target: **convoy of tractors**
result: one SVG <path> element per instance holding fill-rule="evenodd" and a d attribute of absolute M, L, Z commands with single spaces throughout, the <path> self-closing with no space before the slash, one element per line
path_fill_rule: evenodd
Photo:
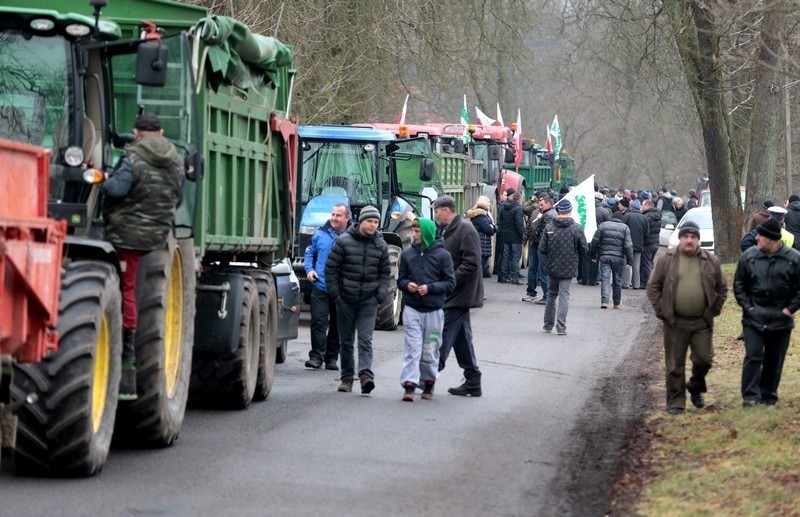
<path fill-rule="evenodd" d="M 472 138 L 465 142 L 463 124 L 298 126 L 290 110 L 295 72 L 291 45 L 254 33 L 236 19 L 210 15 L 205 8 L 164 0 L 71 0 L 0 0 L 0 409 L 0 444 L 10 455 L 18 473 L 82 478 L 101 471 L 113 443 L 131 447 L 166 447 L 178 438 L 188 403 L 241 410 L 270 396 L 277 364 L 286 360 L 288 341 L 297 337 L 299 314 L 307 290 L 302 254 L 314 231 L 326 221 L 335 203 L 347 203 L 354 218 L 365 205 L 377 206 L 382 216 L 380 228 L 389 246 L 394 280 L 401 251 L 411 245 L 410 213 L 432 217 L 432 202 L 441 194 L 453 195 L 462 211 L 472 206 L 481 194 L 496 200 L 497 186 L 521 190 L 555 186 L 548 157 L 530 143 L 523 145 L 524 159 L 514 166 L 510 128 L 469 126 Z M 136 337 L 138 399 L 119 401 L 122 343 L 121 264 L 113 247 L 104 239 L 103 202 L 99 184 L 120 158 L 138 114 L 157 113 L 167 136 L 183 156 L 187 176 L 167 247 L 144 255 L 137 279 L 138 329 Z M 393 281 L 391 294 L 379 309 L 376 328 L 394 330 L 401 321 L 402 295 Z M 568 168 L 563 166 L 560 182 L 571 181 Z"/>

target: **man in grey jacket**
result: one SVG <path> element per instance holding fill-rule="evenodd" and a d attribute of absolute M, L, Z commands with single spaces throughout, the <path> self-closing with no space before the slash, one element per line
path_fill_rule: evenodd
<path fill-rule="evenodd" d="M 368 394 L 375 388 L 374 375 L 371 369 L 372 357 L 372 336 L 378 307 L 389 292 L 390 270 L 388 247 L 379 230 L 380 214 L 377 208 L 369 205 L 361 209 L 357 225 L 353 225 L 340 237 L 336 239 L 327 259 L 325 269 L 328 294 L 336 302 L 337 318 L 340 339 L 341 379 L 340 392 L 352 392 L 354 372 L 354 342 L 356 331 L 358 332 L 358 370 L 362 394 Z"/>
<path fill-rule="evenodd" d="M 454 350 L 460 367 L 464 369 L 465 381 L 462 385 L 447 390 L 452 395 L 480 397 L 482 393 L 481 382 L 482 373 L 479 369 L 473 346 L 470 316 L 470 309 L 483 307 L 483 284 L 480 269 L 481 262 L 479 236 L 471 223 L 462 219 L 457 213 L 454 198 L 445 195 L 438 198 L 434 204 L 436 221 L 444 228 L 443 235 L 445 247 L 452 257 L 456 281 L 455 289 L 446 297 L 444 309 L 444 325 L 439 358 L 439 371 L 443 370 L 450 350 Z"/>

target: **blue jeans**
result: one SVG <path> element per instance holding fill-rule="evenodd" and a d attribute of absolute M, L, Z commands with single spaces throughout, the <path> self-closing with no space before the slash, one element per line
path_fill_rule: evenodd
<path fill-rule="evenodd" d="M 537 277 L 539 284 L 542 288 L 543 292 L 543 299 L 546 299 L 548 291 L 548 285 L 549 281 L 547 272 L 546 271 L 547 262 L 547 258 L 545 254 L 537 251 L 538 266 L 537 271 Z"/>
<path fill-rule="evenodd" d="M 355 369 L 354 346 L 356 331 L 358 332 L 358 375 L 366 374 L 371 378 L 375 378 L 371 368 L 373 352 L 372 347 L 372 337 L 376 319 L 378 303 L 374 296 L 369 297 L 356 303 L 349 303 L 340 298 L 336 305 L 338 326 L 340 341 L 341 373 L 341 379 L 352 379 L 355 375 Z"/>
<path fill-rule="evenodd" d="M 532 297 L 536 297 L 536 288 L 538 281 L 538 266 L 539 262 L 538 253 L 534 247 L 531 245 L 529 246 L 527 280 L 527 287 L 526 294 Z M 546 294 L 546 287 L 543 286 L 543 295 Z"/>
<path fill-rule="evenodd" d="M 608 303 L 609 299 L 609 293 L 612 289 L 612 276 L 613 278 L 613 301 L 614 305 L 619 305 L 621 300 L 622 273 L 625 266 L 625 259 L 621 257 L 609 256 L 601 256 L 599 259 L 601 275 L 602 279 L 601 284 L 601 303 Z"/>

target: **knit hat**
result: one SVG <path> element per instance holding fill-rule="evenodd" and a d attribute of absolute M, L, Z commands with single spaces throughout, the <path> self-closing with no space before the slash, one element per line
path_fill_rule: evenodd
<path fill-rule="evenodd" d="M 455 200 L 451 196 L 443 195 L 436 199 L 433 205 L 434 209 L 441 208 L 448 208 L 454 212 L 456 211 Z"/>
<path fill-rule="evenodd" d="M 643 199 L 651 199 L 651 192 L 648 190 L 643 190 L 640 197 Z"/>
<path fill-rule="evenodd" d="M 777 220 L 780 222 L 784 221 L 785 216 L 788 212 L 787 210 L 781 207 L 776 206 L 768 207 L 769 217 Z"/>
<path fill-rule="evenodd" d="M 634 200 L 630 202 L 630 209 L 633 210 L 641 210 L 641 204 L 638 200 Z"/>
<path fill-rule="evenodd" d="M 610 208 L 612 208 L 616 206 L 617 205 L 617 201 L 612 197 L 613 198 L 608 198 L 605 200 L 605 204 Z"/>
<path fill-rule="evenodd" d="M 796 201 L 800 201 L 800 195 L 794 194 L 793 194 L 789 196 L 788 201 L 791 203 Z"/>
<path fill-rule="evenodd" d="M 516 190 L 512 187 L 513 188 L 508 188 L 506 191 L 507 196 L 509 197 L 516 193 Z"/>
<path fill-rule="evenodd" d="M 570 213 L 572 210 L 572 203 L 567 199 L 561 199 L 556 205 L 556 211 L 559 213 Z"/>
<path fill-rule="evenodd" d="M 626 208 L 629 208 L 630 206 L 630 200 L 627 198 L 623 197 L 623 198 L 619 200 L 619 204 L 620 204 Z"/>
<path fill-rule="evenodd" d="M 597 201 L 601 201 L 604 199 L 604 195 L 602 193 L 598 192 L 595 193 L 595 198 Z"/>
<path fill-rule="evenodd" d="M 767 209 L 773 206 L 774 206 L 774 202 L 770 200 L 765 200 L 762 205 L 764 209 Z"/>
<path fill-rule="evenodd" d="M 367 219 L 371 218 L 380 220 L 380 213 L 376 207 L 368 205 L 361 209 L 358 219 L 359 223 Z"/>
<path fill-rule="evenodd" d="M 134 126 L 137 130 L 146 131 L 158 131 L 162 129 L 160 119 L 155 115 L 151 113 L 143 113 L 137 117 Z"/>
<path fill-rule="evenodd" d="M 781 232 L 781 225 L 779 221 L 771 218 L 766 220 L 761 224 L 757 228 L 757 233 L 765 237 L 774 241 L 780 240 L 782 235 Z"/>
<path fill-rule="evenodd" d="M 677 236 L 681 237 L 686 234 L 690 233 L 696 236 L 696 237 L 700 238 L 700 231 L 698 226 L 695 222 L 691 221 L 686 221 L 681 227 Z"/>

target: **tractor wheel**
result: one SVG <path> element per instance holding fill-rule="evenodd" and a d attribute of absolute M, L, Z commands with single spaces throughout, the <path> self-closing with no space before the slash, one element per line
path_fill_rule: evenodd
<path fill-rule="evenodd" d="M 397 283 L 399 271 L 399 259 L 402 250 L 398 247 L 393 245 L 389 245 L 390 277 L 390 288 L 385 300 L 378 308 L 375 328 L 379 330 L 396 330 L 399 324 L 402 312 L 402 291 L 397 287 Z"/>
<path fill-rule="evenodd" d="M 138 319 L 136 340 L 137 400 L 119 404 L 114 444 L 129 447 L 163 447 L 171 445 L 178 437 L 185 414 L 191 373 L 195 306 L 195 279 L 193 263 L 193 245 L 190 239 L 175 240 L 170 238 L 167 249 L 153 251 L 142 257 L 137 280 Z"/>
<path fill-rule="evenodd" d="M 248 407 L 255 393 L 258 375 L 260 356 L 260 310 L 256 283 L 250 277 L 244 277 L 241 320 L 239 325 L 238 346 L 236 352 L 206 357 L 195 357 L 193 364 L 190 400 L 214 406 L 235 409 L 244 409 Z"/>
<path fill-rule="evenodd" d="M 278 350 L 277 337 L 278 312 L 277 303 L 277 295 L 272 274 L 266 271 L 257 271 L 249 273 L 257 284 L 259 307 L 259 362 L 256 386 L 253 400 L 258 401 L 266 400 L 271 390 L 275 373 L 276 355 Z"/>
<path fill-rule="evenodd" d="M 20 401 L 29 396 L 36 399 L 33 403 L 22 405 L 18 412 L 19 417 L 14 460 L 18 473 L 53 476 L 82 477 L 94 475 L 102 469 L 108 456 L 114 429 L 121 369 L 122 321 L 120 284 L 116 269 L 105 262 L 82 261 L 65 264 L 62 268 L 62 279 L 57 330 L 59 337 L 59 350 L 39 363 L 15 365 L 12 393 L 14 401 Z"/>
<path fill-rule="evenodd" d="M 277 349 L 276 358 L 276 363 L 281 364 L 285 363 L 288 355 L 288 340 L 284 338 L 279 344 Z"/>

